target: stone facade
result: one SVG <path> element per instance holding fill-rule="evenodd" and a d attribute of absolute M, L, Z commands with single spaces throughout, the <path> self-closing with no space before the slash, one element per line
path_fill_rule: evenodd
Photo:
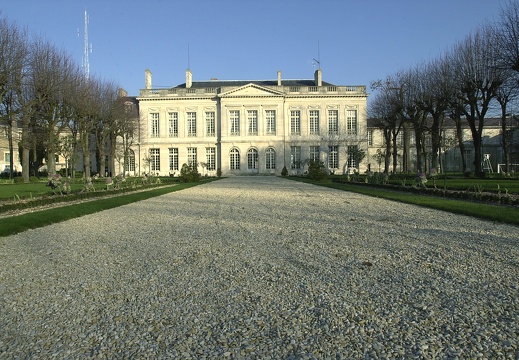
<path fill-rule="evenodd" d="M 346 173 L 349 168 L 358 168 L 349 154 L 356 147 L 367 150 L 366 135 L 367 120 L 366 115 L 367 95 L 365 86 L 338 86 L 322 81 L 322 71 L 318 69 L 311 80 L 283 80 L 279 71 L 276 80 L 242 81 L 194 81 L 190 70 L 186 70 L 186 83 L 171 88 L 153 89 L 150 70 L 146 70 L 145 87 L 138 97 L 141 126 L 139 146 L 140 160 L 140 172 L 164 175 L 178 175 L 183 164 L 196 162 L 202 175 L 216 175 L 218 168 L 223 176 L 260 174 L 265 175 L 279 175 L 285 166 L 290 174 L 304 173 L 308 159 L 318 159 L 326 165 L 330 172 Z M 366 170 L 361 162 L 360 171 Z"/>

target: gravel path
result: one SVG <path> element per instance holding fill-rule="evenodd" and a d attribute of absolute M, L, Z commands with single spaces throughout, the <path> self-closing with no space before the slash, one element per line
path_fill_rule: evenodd
<path fill-rule="evenodd" d="M 519 358 L 519 228 L 271 177 L 236 177 L 222 180 L 0 239 L 0 358 L 163 358 L 196 359 L 233 358 L 271 359 L 422 358 Z"/>

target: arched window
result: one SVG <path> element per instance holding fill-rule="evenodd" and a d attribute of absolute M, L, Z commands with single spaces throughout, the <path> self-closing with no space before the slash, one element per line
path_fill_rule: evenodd
<path fill-rule="evenodd" d="M 253 148 L 250 148 L 247 153 L 247 157 L 248 169 L 250 170 L 254 169 L 258 169 L 258 153 L 257 149 Z"/>
<path fill-rule="evenodd" d="M 276 168 L 276 151 L 272 148 L 267 148 L 265 154 L 265 161 L 266 169 L 269 170 L 275 170 Z"/>
<path fill-rule="evenodd" d="M 230 152 L 230 169 L 233 170 L 239 170 L 240 168 L 240 154 L 238 149 L 237 148 L 233 148 Z"/>

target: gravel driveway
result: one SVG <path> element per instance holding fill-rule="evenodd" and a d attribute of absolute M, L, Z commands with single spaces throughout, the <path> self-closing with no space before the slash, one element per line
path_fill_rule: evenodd
<path fill-rule="evenodd" d="M 8 358 L 176 358 L 180 359 L 251 358 L 255 359 L 430 358 L 519 358 L 519 228 L 272 177 L 234 177 L 218 181 L 0 239 L 0 359 Z"/>

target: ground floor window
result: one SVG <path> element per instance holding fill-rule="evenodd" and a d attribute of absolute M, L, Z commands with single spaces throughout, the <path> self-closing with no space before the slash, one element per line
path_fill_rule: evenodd
<path fill-rule="evenodd" d="M 160 149 L 156 148 L 152 148 L 151 150 L 150 148 L 150 171 L 160 171 Z"/>
<path fill-rule="evenodd" d="M 190 148 L 187 148 L 187 158 L 188 164 L 193 166 L 198 164 L 197 157 L 197 148 L 192 147 L 188 147 Z"/>
<path fill-rule="evenodd" d="M 348 146 L 348 165 L 347 163 L 348 168 L 356 168 L 357 164 L 356 165 L 355 154 L 356 154 L 358 150 L 358 146 L 356 145 L 351 145 L 353 146 Z"/>
<path fill-rule="evenodd" d="M 265 161 L 266 169 L 269 170 L 275 170 L 276 168 L 276 153 L 274 149 L 273 148 L 269 148 L 266 150 L 265 157 Z"/>
<path fill-rule="evenodd" d="M 335 169 L 339 168 L 338 163 L 339 165 L 338 152 L 338 146 L 336 145 L 332 146 L 329 146 L 328 165 L 329 168 L 331 169 Z"/>
<path fill-rule="evenodd" d="M 248 168 L 249 170 L 254 169 L 258 169 L 258 152 L 257 150 L 252 148 L 248 150 L 247 157 Z"/>
<path fill-rule="evenodd" d="M 125 164 L 125 172 L 130 171 L 134 172 L 135 170 L 135 154 L 133 150 L 130 150 L 128 153 L 127 158 Z"/>
<path fill-rule="evenodd" d="M 320 147 L 318 146 L 310 146 L 309 153 L 310 156 L 309 157 L 310 161 L 319 163 L 320 157 Z"/>
<path fill-rule="evenodd" d="M 212 147 L 208 147 L 207 149 L 206 147 L 206 164 L 207 170 L 215 170 L 216 166 L 215 162 L 216 160 L 216 156 L 215 158 L 216 152 L 216 148 Z"/>
<path fill-rule="evenodd" d="M 239 170 L 240 168 L 240 154 L 238 149 L 237 148 L 233 148 L 230 152 L 230 169 L 233 170 Z"/>
<path fill-rule="evenodd" d="M 301 147 L 299 146 L 291 146 L 291 169 L 300 169 L 301 167 Z"/>
<path fill-rule="evenodd" d="M 178 148 L 170 148 L 169 151 L 169 170 L 172 171 L 178 171 L 179 169 L 179 157 Z"/>

